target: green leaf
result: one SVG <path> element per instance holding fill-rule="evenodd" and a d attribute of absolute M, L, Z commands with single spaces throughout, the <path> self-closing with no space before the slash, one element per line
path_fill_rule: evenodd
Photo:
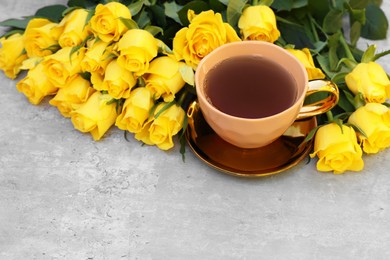
<path fill-rule="evenodd" d="M 360 134 L 366 138 L 368 138 L 366 134 L 361 128 L 356 125 L 348 123 L 345 124 L 345 125 L 353 128 L 356 132 Z"/>
<path fill-rule="evenodd" d="M 305 138 L 301 145 L 306 145 L 306 143 L 314 138 L 317 131 L 321 126 L 317 126 L 311 130 Z"/>
<path fill-rule="evenodd" d="M 18 29 L 14 29 L 16 30 L 11 30 L 7 32 L 2 35 L 0 35 L 0 38 L 4 37 L 7 38 L 12 35 L 15 34 L 20 33 L 18 34 L 23 34 L 24 32 L 24 30 Z"/>
<path fill-rule="evenodd" d="M 33 17 L 28 17 L 24 19 L 8 19 L 1 22 L 0 21 L 0 26 L 9 27 L 11 27 L 21 29 L 26 29 L 27 25 L 32 18 Z"/>
<path fill-rule="evenodd" d="M 153 23 L 153 25 L 159 26 L 163 27 L 163 28 L 167 26 L 167 22 L 165 14 L 165 12 L 164 8 L 158 5 L 153 5 L 149 6 L 149 8 L 151 11 L 153 15 L 153 20 L 157 23 Z"/>
<path fill-rule="evenodd" d="M 349 3 L 349 5 L 353 8 L 358 9 L 362 9 L 366 7 L 372 0 L 350 0 Z"/>
<path fill-rule="evenodd" d="M 203 11 L 209 10 L 209 6 L 206 2 L 199 0 L 195 0 L 188 3 L 181 8 L 179 12 L 178 10 L 178 15 L 182 25 L 184 26 L 188 26 L 190 24 L 189 23 L 187 15 L 188 10 L 192 10 L 197 14 L 198 14 Z"/>
<path fill-rule="evenodd" d="M 37 17 L 46 18 L 52 21 L 53 22 L 60 22 L 63 16 L 62 17 L 63 12 L 67 9 L 67 7 L 63 5 L 50 5 L 41 8 L 37 10 L 34 16 Z"/>
<path fill-rule="evenodd" d="M 337 51 L 339 44 L 339 40 L 341 36 L 341 34 L 340 33 L 336 33 L 330 36 L 329 35 L 328 42 L 329 51 L 328 55 L 330 68 L 332 71 L 335 71 L 338 66 L 339 60 L 338 56 Z"/>
<path fill-rule="evenodd" d="M 176 101 L 174 99 L 174 101 L 167 103 L 158 111 L 156 115 L 154 115 L 155 120 L 156 119 L 165 111 L 173 105 L 175 105 Z"/>
<path fill-rule="evenodd" d="M 388 25 L 388 21 L 386 16 L 382 10 L 377 6 L 373 4 L 371 4 L 367 6 L 366 11 L 366 20 L 367 18 L 365 25 L 362 27 L 361 36 L 368 39 L 373 40 L 378 40 L 385 39 L 387 35 Z"/>
<path fill-rule="evenodd" d="M 155 36 L 160 33 L 163 34 L 164 31 L 163 30 L 161 27 L 150 25 L 147 26 L 143 29 L 149 32 L 154 36 Z"/>
<path fill-rule="evenodd" d="M 336 74 L 331 78 L 332 82 L 336 83 L 337 85 L 340 82 L 345 82 L 345 76 L 349 73 L 347 72 L 340 72 Z"/>
<path fill-rule="evenodd" d="M 150 17 L 145 9 L 143 9 L 135 16 L 131 18 L 138 24 L 139 28 L 143 28 L 152 23 Z"/>
<path fill-rule="evenodd" d="M 325 48 L 327 47 L 327 42 L 319 41 L 317 42 L 315 42 L 314 45 L 315 48 L 312 50 L 316 53 L 319 53 L 320 52 Z"/>
<path fill-rule="evenodd" d="M 295 45 L 296 49 L 301 49 L 306 47 L 310 49 L 315 49 L 315 46 L 314 46 L 312 41 L 305 30 L 302 26 L 294 25 L 295 24 L 278 23 L 278 28 L 281 33 L 282 37 L 287 43 Z"/>
<path fill-rule="evenodd" d="M 367 63 L 374 60 L 375 56 L 376 49 L 376 45 L 372 44 L 374 45 L 370 45 L 366 50 L 363 55 L 361 62 L 363 63 Z"/>
<path fill-rule="evenodd" d="M 234 27 L 236 27 L 236 26 L 244 8 L 247 2 L 247 0 L 231 0 L 228 5 L 227 8 L 227 19 L 228 23 Z"/>
<path fill-rule="evenodd" d="M 341 29 L 342 27 L 342 23 L 343 11 L 332 9 L 325 17 L 323 23 L 323 30 L 328 33 L 335 33 Z"/>
<path fill-rule="evenodd" d="M 162 41 L 158 39 L 155 40 L 157 40 L 158 50 L 159 53 L 162 53 L 166 55 L 170 55 L 174 53 L 173 52 L 169 47 L 168 45 L 167 45 Z"/>
<path fill-rule="evenodd" d="M 362 93 L 357 93 L 359 94 L 356 94 L 354 98 L 354 102 L 353 104 L 356 110 L 357 109 L 360 107 L 364 106 L 366 103 L 364 97 Z"/>
<path fill-rule="evenodd" d="M 360 22 L 356 21 L 354 21 L 350 29 L 350 41 L 352 46 L 356 46 L 357 43 L 361 35 L 361 28 L 362 26 Z"/>
<path fill-rule="evenodd" d="M 308 9 L 310 12 L 311 16 L 317 20 L 319 24 L 322 24 L 325 17 L 329 11 L 330 10 L 329 7 L 328 1 L 310 0 L 308 2 Z"/>
<path fill-rule="evenodd" d="M 120 21 L 130 30 L 131 29 L 139 29 L 139 27 L 137 23 L 132 19 L 125 18 L 121 17 L 119 17 Z"/>
<path fill-rule="evenodd" d="M 210 8 L 216 12 L 222 13 L 223 12 L 226 10 L 227 4 L 226 5 L 222 3 L 218 0 L 209 0 Z"/>
<path fill-rule="evenodd" d="M 226 6 L 227 6 L 230 0 L 219 0 L 220 2 Z"/>
<path fill-rule="evenodd" d="M 128 9 L 130 10 L 131 16 L 136 16 L 142 9 L 143 6 L 144 8 L 144 1 L 137 1 L 127 6 Z"/>
<path fill-rule="evenodd" d="M 336 73 L 332 71 L 331 70 L 330 68 L 329 55 L 325 53 L 326 54 L 318 55 L 317 54 L 316 59 L 320 66 L 323 72 L 330 78 L 332 78 Z"/>
<path fill-rule="evenodd" d="M 356 61 L 352 60 L 348 58 L 341 58 L 338 63 L 335 69 L 336 71 L 340 71 L 341 70 L 341 66 L 344 64 L 345 65 L 351 70 L 356 67 L 357 64 Z"/>
<path fill-rule="evenodd" d="M 271 6 L 273 4 L 274 0 L 260 0 L 258 4 L 258 5 L 262 5 Z"/>
<path fill-rule="evenodd" d="M 130 11 L 131 15 L 134 16 L 138 14 L 142 9 L 142 8 L 144 5 L 144 1 L 137 1 L 127 6 Z"/>
<path fill-rule="evenodd" d="M 361 24 L 365 24 L 366 20 L 366 13 L 365 9 L 356 9 L 348 8 L 350 16 L 353 21 L 357 21 L 361 23 Z"/>
<path fill-rule="evenodd" d="M 353 104 L 353 96 L 349 91 L 343 90 L 344 91 L 340 91 L 339 96 L 340 94 L 339 100 L 337 105 L 342 109 L 347 112 L 351 112 L 355 111 L 355 108 Z"/>
<path fill-rule="evenodd" d="M 308 6 L 309 2 L 309 0 L 273 0 L 272 3 L 271 7 L 277 10 L 278 11 L 291 11 L 292 9 L 296 9 Z M 270 1 L 266 1 L 264 2 L 268 2 Z"/>
<path fill-rule="evenodd" d="M 181 23 L 178 13 L 179 9 L 180 11 L 181 6 L 178 5 L 174 2 L 166 2 L 165 4 L 164 2 L 165 11 L 165 15 L 180 24 Z"/>
<path fill-rule="evenodd" d="M 80 7 L 90 9 L 95 7 L 100 1 L 98 0 L 69 0 L 67 4 L 70 7 Z"/>
<path fill-rule="evenodd" d="M 192 86 L 196 85 L 195 84 L 194 79 L 194 73 L 193 68 L 187 65 L 183 65 L 179 67 L 179 71 L 184 81 L 188 84 Z"/>
<path fill-rule="evenodd" d="M 276 0 L 272 3 L 271 7 L 277 10 L 278 11 L 290 11 L 292 9 L 293 5 L 293 0 Z"/>

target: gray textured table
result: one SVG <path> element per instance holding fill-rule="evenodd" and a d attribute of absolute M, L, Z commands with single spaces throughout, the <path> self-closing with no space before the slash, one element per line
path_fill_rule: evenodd
<path fill-rule="evenodd" d="M 125 141 L 123 132 L 114 128 L 99 142 L 93 141 L 90 135 L 83 134 L 74 129 L 69 119 L 63 118 L 56 109 L 46 102 L 34 107 L 15 88 L 15 82 L 0 74 L 1 103 L 0 124 L 0 259 L 246 259 L 390 259 L 390 176 L 389 169 L 390 149 L 373 156 L 364 156 L 365 168 L 362 172 L 339 175 L 316 172 L 314 159 L 306 166 L 306 161 L 283 173 L 261 179 L 243 179 L 225 175 L 204 164 L 188 150 L 184 164 L 177 149 L 167 152 L 160 151 L 156 147 L 142 146 L 136 140 Z M 66 1 L 36 0 L 25 1 L 0 0 L 0 20 L 32 14 L 36 9 L 50 3 L 66 3 Z M 378 61 L 390 72 L 390 56 Z M 377 42 L 379 51 L 390 47 L 388 40 Z M 390 1 L 383 1 L 386 13 L 390 18 Z"/>

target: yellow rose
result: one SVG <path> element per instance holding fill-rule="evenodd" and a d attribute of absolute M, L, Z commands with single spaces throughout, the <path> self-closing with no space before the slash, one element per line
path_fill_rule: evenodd
<path fill-rule="evenodd" d="M 90 80 L 92 84 L 93 88 L 99 91 L 105 90 L 107 89 L 103 89 L 104 74 L 101 74 L 97 72 L 91 72 L 91 76 Z"/>
<path fill-rule="evenodd" d="M 174 100 L 176 94 L 185 84 L 180 72 L 179 71 L 179 67 L 185 63 L 178 62 L 173 58 L 166 56 L 161 57 L 157 58 L 152 61 L 145 77 L 145 83 L 147 88 L 152 92 L 155 99 L 163 97 L 165 102 L 169 102 Z"/>
<path fill-rule="evenodd" d="M 341 130 L 340 126 L 335 123 L 330 123 L 319 128 L 315 137 L 314 152 L 309 156 L 312 157 L 318 156 L 317 169 L 320 171 L 334 171 L 335 174 L 340 174 L 348 170 L 355 171 L 359 171 L 363 169 L 364 165 L 362 158 L 362 150 L 357 141 L 356 134 L 352 127 L 350 127 L 343 125 Z"/>
<path fill-rule="evenodd" d="M 88 47 L 85 53 L 85 55 L 80 65 L 83 72 L 94 72 L 99 73 L 103 75 L 106 67 L 115 56 L 112 53 L 112 46 L 108 43 L 98 40 L 94 40 Z"/>
<path fill-rule="evenodd" d="M 57 29 L 58 24 L 50 22 L 49 20 L 41 18 L 35 18 L 30 20 L 28 24 L 24 33 L 24 43 L 27 54 L 29 58 L 36 57 L 43 57 L 51 54 L 58 50 L 58 39 L 60 35 L 61 31 Z"/>
<path fill-rule="evenodd" d="M 258 5 L 256 6 L 250 6 L 245 8 L 239 20 L 238 25 L 242 36 L 244 40 L 258 40 L 265 41 L 273 43 L 280 37 L 280 33 L 277 27 L 275 14 L 271 8 L 267 6 L 263 5 Z"/>
<path fill-rule="evenodd" d="M 173 147 L 174 145 L 172 138 L 175 135 L 181 130 L 183 125 L 185 114 L 184 110 L 180 106 L 176 105 L 172 105 L 167 109 L 160 114 L 157 118 L 152 118 L 146 123 L 144 125 L 141 131 L 135 134 L 135 138 L 147 144 L 151 145 L 155 145 L 163 150 L 167 150 Z M 167 103 L 162 103 L 157 106 L 154 115 L 155 117 L 166 104 Z"/>
<path fill-rule="evenodd" d="M 64 117 L 70 117 L 71 112 L 75 110 L 81 106 L 81 104 L 85 103 L 89 97 L 93 94 L 95 90 L 91 86 L 90 81 L 86 80 L 79 75 L 68 81 L 65 87 L 59 89 L 57 93 L 49 102 L 49 103 L 57 108 Z"/>
<path fill-rule="evenodd" d="M 146 72 L 149 67 L 149 63 L 153 58 L 157 56 L 158 52 L 158 46 L 157 41 L 152 34 L 145 30 L 137 29 L 134 29 L 127 31 L 119 41 L 117 46 L 120 53 L 118 59 L 118 63 L 123 67 L 139 76 Z"/>
<path fill-rule="evenodd" d="M 106 4 L 98 4 L 95 9 L 95 13 L 90 21 L 90 25 L 91 29 L 95 36 L 105 42 L 118 41 L 120 38 L 128 29 L 125 25 L 119 18 L 131 19 L 131 14 L 128 8 L 124 5 L 118 2 L 110 2 Z"/>
<path fill-rule="evenodd" d="M 71 120 L 75 128 L 80 131 L 85 133 L 89 132 L 92 136 L 95 141 L 100 140 L 102 137 L 110 128 L 115 122 L 117 115 L 116 108 L 116 104 L 114 103 L 109 104 L 108 102 L 113 98 L 106 94 L 102 94 L 96 90 L 89 98 L 86 103 L 82 104 L 79 108 L 72 112 L 71 113 Z"/>
<path fill-rule="evenodd" d="M 288 48 L 286 50 L 295 56 L 304 66 L 308 74 L 309 80 L 320 79 L 321 79 L 325 78 L 325 74 L 323 73 L 321 69 L 315 67 L 313 59 L 311 54 L 308 48 L 304 48 L 301 50 L 297 50 Z"/>
<path fill-rule="evenodd" d="M 44 68 L 41 62 L 34 67 L 30 69 L 27 74 L 26 77 L 19 81 L 16 85 L 17 90 L 25 95 L 29 101 L 31 103 L 35 105 L 39 104 L 43 98 L 49 95 L 53 95 L 57 92 L 58 88 L 53 85 L 48 79 L 44 72 Z"/>
<path fill-rule="evenodd" d="M 112 97 L 116 99 L 124 98 L 128 98 L 130 94 L 131 88 L 134 87 L 137 81 L 133 74 L 122 67 L 118 64 L 117 60 L 113 59 L 108 65 L 106 69 L 103 82 L 101 86 L 101 90 L 107 90 Z"/>
<path fill-rule="evenodd" d="M 376 103 L 368 103 L 364 106 L 359 108 L 354 112 L 351 115 L 348 122 L 359 127 L 364 132 L 367 137 L 365 137 L 362 135 L 357 135 L 361 141 L 363 146 L 363 151 L 367 153 L 376 153 L 390 146 L 390 112 L 389 108 L 384 105 Z"/>
<path fill-rule="evenodd" d="M 223 22 L 221 14 L 215 13 L 211 10 L 202 12 L 196 16 L 193 10 L 188 10 L 188 18 L 190 22 L 189 26 L 181 29 L 177 32 L 173 40 L 173 51 L 177 60 L 183 60 L 195 70 L 200 60 L 213 50 L 222 45 L 229 42 L 240 41 L 240 39 L 233 28 L 227 23 Z"/>
<path fill-rule="evenodd" d="M 64 87 L 69 78 L 73 77 L 77 73 L 81 72 L 81 68 L 80 63 L 84 56 L 85 50 L 84 48 L 79 49 L 79 51 L 72 53 L 72 47 L 66 47 L 59 50 L 55 53 L 47 56 L 43 62 L 44 68 L 45 73 L 49 79 L 55 86 L 60 87 Z"/>
<path fill-rule="evenodd" d="M 88 36 L 90 33 L 89 28 L 86 24 L 87 19 L 88 15 L 88 11 L 84 9 L 76 9 L 67 14 L 62 20 L 59 26 L 63 26 L 63 30 L 59 38 L 58 42 L 61 47 L 72 47 L 80 45 Z"/>
<path fill-rule="evenodd" d="M 23 36 L 18 33 L 14 34 L 7 38 L 0 38 L 0 46 L 1 44 L 0 53 L 0 69 L 3 70 L 6 76 L 14 80 L 20 71 L 23 61 L 27 59 L 27 56 L 24 50 Z"/>
<path fill-rule="evenodd" d="M 390 81 L 382 67 L 378 63 L 372 62 L 367 63 L 361 63 L 356 66 L 350 73 L 346 75 L 345 80 L 348 87 L 354 94 L 361 93 L 365 97 L 366 102 L 373 103 L 382 103 L 386 101 L 386 99 L 390 97 Z"/>
<path fill-rule="evenodd" d="M 136 133 L 140 132 L 146 120 L 148 119 L 150 111 L 154 104 L 151 92 L 146 88 L 140 87 L 133 90 L 132 91 L 129 98 L 127 98 L 124 104 L 122 109 L 122 113 L 118 116 L 115 123 L 118 128 L 122 130 L 126 130 L 132 133 Z"/>

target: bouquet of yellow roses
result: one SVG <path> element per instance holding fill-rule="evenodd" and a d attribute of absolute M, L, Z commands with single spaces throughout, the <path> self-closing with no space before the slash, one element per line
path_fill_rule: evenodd
<path fill-rule="evenodd" d="M 110 1 L 98 0 L 69 0 L 67 4 L 42 7 L 34 15 L 21 20 L 11 19 L 1 22 L 0 25 L 8 27 L 9 31 L 0 39 L 0 67 L 9 78 L 14 79 L 25 70 L 24 76 L 16 83 L 17 89 L 25 95 L 32 104 L 39 104 L 45 97 L 49 97 L 49 103 L 57 108 L 62 115 L 70 118 L 75 128 L 83 132 L 89 132 L 95 140 L 99 140 L 113 126 L 133 134 L 136 139 L 164 150 L 174 147 L 173 137 L 179 135 L 182 142 L 186 124 L 186 112 L 188 101 L 195 98 L 194 83 L 194 73 L 200 61 L 214 49 L 229 42 L 251 40 L 271 42 L 285 48 L 300 60 L 306 68 L 310 80 L 327 78 L 337 84 L 341 91 L 339 104 L 324 117 L 319 117 L 319 125 L 307 138 L 315 138 L 314 150 L 311 156 L 318 156 L 317 169 L 341 173 L 347 170 L 361 170 L 363 166 L 362 153 L 377 153 L 390 146 L 390 111 L 386 102 L 390 95 L 390 78 L 376 60 L 390 52 L 378 53 L 374 44 L 365 50 L 358 49 L 356 45 L 360 37 L 374 40 L 386 38 L 388 21 L 380 7 L 380 1 L 372 0 L 361 1 L 355 0 L 318 1 L 314 0 L 195 0 L 191 1 L 133 0 Z"/>

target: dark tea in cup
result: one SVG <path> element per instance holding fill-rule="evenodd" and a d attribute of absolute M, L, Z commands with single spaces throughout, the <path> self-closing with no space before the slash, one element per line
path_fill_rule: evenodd
<path fill-rule="evenodd" d="M 216 108 L 222 112 L 236 117 L 247 118 L 259 118 L 271 116 L 287 109 L 295 103 L 297 96 L 297 91 L 296 82 L 294 78 L 288 70 L 278 63 L 271 60 L 271 59 L 256 55 L 246 55 L 233 57 L 223 60 L 214 66 L 206 75 L 204 81 L 205 94 L 209 102 Z"/>

